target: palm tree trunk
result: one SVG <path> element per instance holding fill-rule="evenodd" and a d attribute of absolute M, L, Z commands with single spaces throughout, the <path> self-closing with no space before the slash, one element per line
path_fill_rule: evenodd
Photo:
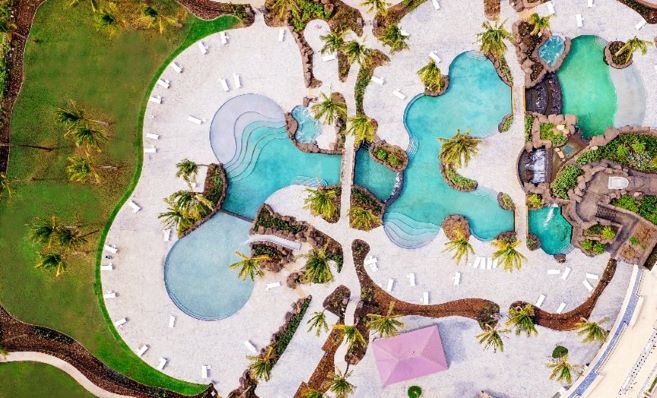
<path fill-rule="evenodd" d="M 98 229 L 96 230 L 94 230 L 82 235 L 82 238 L 84 238 L 93 234 L 95 234 L 101 231 Z"/>

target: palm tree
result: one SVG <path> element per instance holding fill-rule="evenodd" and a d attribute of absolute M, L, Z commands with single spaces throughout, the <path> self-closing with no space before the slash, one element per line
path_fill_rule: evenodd
<path fill-rule="evenodd" d="M 99 12 L 95 16 L 95 25 L 96 29 L 100 31 L 104 31 L 111 37 L 118 31 L 120 22 L 117 16 L 118 12 L 116 5 L 113 3 L 109 3 L 106 7 L 101 8 Z"/>
<path fill-rule="evenodd" d="M 252 356 L 246 356 L 251 362 L 249 366 L 249 369 L 252 377 L 257 380 L 263 380 L 268 381 L 271 375 L 271 371 L 274 365 L 273 346 L 269 345 L 265 351 L 264 355 Z"/>
<path fill-rule="evenodd" d="M 293 17 L 298 18 L 299 14 L 299 0 L 275 0 L 272 5 L 272 10 L 279 20 L 286 21 L 288 12 L 290 12 Z"/>
<path fill-rule="evenodd" d="M 55 270 L 55 276 L 58 277 L 66 271 L 67 266 L 61 254 L 52 252 L 50 253 L 39 253 L 39 258 L 37 262 L 36 268 L 42 268 L 49 271 Z"/>
<path fill-rule="evenodd" d="M 550 29 L 550 22 L 551 16 L 542 17 L 537 13 L 533 13 L 530 17 L 530 22 L 533 26 L 533 29 L 530 34 L 531 36 L 537 35 L 545 29 Z"/>
<path fill-rule="evenodd" d="M 166 198 L 165 201 L 168 206 L 167 211 L 159 214 L 158 218 L 161 219 L 165 227 L 170 228 L 176 226 L 178 235 L 180 235 L 194 224 L 195 220 L 189 216 L 189 214 L 176 203 L 174 199 L 170 198 Z"/>
<path fill-rule="evenodd" d="M 397 25 L 390 25 L 384 32 L 383 36 L 381 37 L 381 41 L 390 48 L 392 53 L 406 49 L 409 47 L 406 41 L 407 37 L 402 34 L 401 28 Z"/>
<path fill-rule="evenodd" d="M 147 29 L 149 29 L 157 27 L 158 32 L 161 34 L 165 32 L 168 26 L 180 27 L 178 19 L 176 17 L 165 15 L 152 5 L 146 4 L 142 10 L 142 15 L 137 21 L 138 26 L 142 26 Z"/>
<path fill-rule="evenodd" d="M 105 120 L 90 118 L 86 116 L 84 110 L 77 106 L 76 102 L 69 100 L 68 107 L 63 107 L 57 108 L 55 112 L 56 116 L 58 122 L 71 126 L 78 125 L 83 122 L 85 123 L 98 124 L 104 126 L 109 126 L 109 123 Z"/>
<path fill-rule="evenodd" d="M 53 216 L 49 218 L 36 218 L 29 226 L 29 237 L 32 242 L 45 245 L 49 247 L 57 240 L 59 231 L 65 227 L 63 225 L 57 217 Z"/>
<path fill-rule="evenodd" d="M 507 48 L 504 40 L 512 37 L 511 33 L 504 28 L 503 23 L 496 22 L 493 26 L 489 21 L 483 23 L 484 32 L 478 34 L 477 37 L 480 44 L 480 50 L 485 54 L 496 58 L 502 56 L 505 52 Z"/>
<path fill-rule="evenodd" d="M 480 344 L 482 344 L 485 350 L 492 348 L 494 353 L 498 351 L 503 352 L 504 348 L 504 343 L 502 338 L 504 333 L 508 333 L 510 331 L 507 329 L 500 330 L 498 325 L 492 326 L 487 324 L 484 327 L 482 332 L 476 336 Z"/>
<path fill-rule="evenodd" d="M 329 329 L 328 324 L 326 320 L 326 315 L 324 311 L 315 311 L 312 316 L 307 322 L 309 326 L 308 331 L 309 332 L 314 329 L 317 337 L 319 337 L 322 332 L 322 330 L 326 333 Z"/>
<path fill-rule="evenodd" d="M 0 198 L 5 191 L 10 198 L 13 194 L 13 191 L 11 182 L 8 176 L 4 173 L 0 173 Z"/>
<path fill-rule="evenodd" d="M 519 270 L 526 259 L 524 255 L 517 250 L 517 248 L 521 242 L 515 238 L 513 239 L 497 239 L 491 244 L 498 249 L 493 254 L 493 259 L 501 259 L 503 264 L 504 270 L 509 271 L 513 271 L 514 268 Z"/>
<path fill-rule="evenodd" d="M 440 152 L 440 158 L 444 164 L 456 167 L 462 167 L 467 166 L 472 157 L 478 153 L 478 146 L 481 142 L 481 138 L 472 137 L 469 130 L 462 132 L 459 128 L 456 134 L 450 138 L 439 138 L 439 140 L 442 144 Z"/>
<path fill-rule="evenodd" d="M 508 320 L 506 321 L 506 325 L 515 328 L 515 335 L 519 335 L 524 331 L 528 337 L 539 334 L 534 323 L 534 307 L 530 304 L 526 304 L 523 306 L 510 307 Z"/>
<path fill-rule="evenodd" d="M 348 381 L 348 379 L 352 373 L 348 371 L 343 372 L 336 370 L 330 377 L 329 391 L 333 392 L 335 394 L 335 398 L 346 398 L 353 393 L 356 387 Z"/>
<path fill-rule="evenodd" d="M 333 275 L 330 268 L 329 261 L 325 248 L 320 249 L 314 249 L 303 257 L 307 258 L 306 263 L 302 270 L 303 274 L 302 279 L 304 283 L 313 283 L 320 284 L 327 283 L 333 280 Z"/>
<path fill-rule="evenodd" d="M 368 314 L 368 327 L 372 330 L 376 332 L 382 337 L 389 337 L 397 335 L 399 330 L 405 325 L 399 319 L 402 315 L 393 315 L 395 301 L 390 303 L 387 313 L 385 315 L 375 314 Z"/>
<path fill-rule="evenodd" d="M 354 40 L 344 43 L 343 49 L 344 53 L 350 65 L 356 62 L 362 66 L 366 66 L 369 62 L 372 54 L 372 50 L 366 47 L 363 43 Z"/>
<path fill-rule="evenodd" d="M 626 53 L 625 59 L 625 63 L 627 63 L 631 60 L 634 53 L 639 49 L 644 56 L 647 52 L 648 46 L 654 44 L 650 41 L 640 40 L 637 36 L 635 36 L 626 42 L 614 55 L 616 58 Z"/>
<path fill-rule="evenodd" d="M 262 263 L 270 260 L 269 256 L 264 255 L 249 257 L 242 253 L 243 252 L 236 251 L 235 254 L 242 259 L 230 265 L 229 264 L 229 269 L 240 269 L 238 274 L 239 278 L 244 280 L 248 277 L 253 281 L 258 276 L 264 275 L 264 271 L 262 269 Z"/>
<path fill-rule="evenodd" d="M 76 249 L 83 245 L 87 243 L 87 238 L 85 237 L 89 234 L 83 234 L 78 225 L 69 225 L 58 229 L 56 234 L 57 242 L 59 246 L 65 249 Z"/>
<path fill-rule="evenodd" d="M 607 322 L 610 318 L 606 317 L 597 322 L 590 322 L 583 318 L 576 326 L 577 334 L 584 337 L 583 343 L 599 341 L 597 342 L 603 342 L 607 339 L 608 335 L 608 331 L 601 326 L 602 324 Z"/>
<path fill-rule="evenodd" d="M 351 224 L 354 228 L 362 230 L 369 230 L 377 226 L 380 220 L 369 210 L 358 206 L 350 207 L 349 213 Z"/>
<path fill-rule="evenodd" d="M 321 54 L 332 53 L 336 53 L 342 50 L 345 44 L 344 37 L 344 30 L 338 30 L 334 31 L 332 30 L 326 35 L 321 35 L 320 38 L 324 43 L 324 44 L 320 51 Z"/>
<path fill-rule="evenodd" d="M 101 129 L 97 129 L 84 125 L 80 125 L 73 128 L 69 128 L 64 136 L 72 140 L 77 147 L 84 146 L 95 149 L 100 153 L 100 145 L 108 140 L 107 133 Z"/>
<path fill-rule="evenodd" d="M 192 183 L 196 182 L 196 179 L 198 172 L 199 165 L 194 162 L 186 158 L 177 163 L 176 166 L 177 168 L 176 177 L 181 178 L 191 187 Z"/>
<path fill-rule="evenodd" d="M 335 119 L 346 119 L 347 115 L 347 109 L 346 104 L 342 101 L 334 100 L 332 96 L 330 97 L 323 93 L 321 93 L 322 101 L 313 105 L 311 109 L 316 119 L 323 119 L 323 124 L 332 125 Z"/>
<path fill-rule="evenodd" d="M 310 388 L 308 388 L 303 392 L 302 397 L 305 398 L 325 398 L 325 395 L 320 391 Z"/>
<path fill-rule="evenodd" d="M 176 192 L 175 192 L 169 197 L 177 207 L 181 209 L 194 221 L 198 221 L 205 217 L 212 211 L 214 204 L 201 193 L 199 192 L 181 190 Z"/>
<path fill-rule="evenodd" d="M 564 382 L 568 385 L 572 384 L 573 376 L 574 374 L 578 373 L 578 366 L 571 365 L 568 361 L 568 355 L 566 354 L 555 360 L 554 360 L 547 364 L 548 368 L 552 369 L 550 380 L 555 380 L 560 382 Z"/>
<path fill-rule="evenodd" d="M 363 336 L 357 328 L 353 325 L 348 325 L 336 324 L 333 329 L 342 330 L 345 336 L 345 340 L 347 343 L 348 351 L 357 343 L 362 344 L 360 345 L 365 346 L 366 342 Z"/>
<path fill-rule="evenodd" d="M 365 6 L 368 7 L 368 12 L 373 13 L 371 12 L 380 13 L 384 17 L 387 13 L 387 7 L 390 5 L 384 0 L 365 0 L 360 3 L 361 6 Z"/>
<path fill-rule="evenodd" d="M 448 251 L 453 253 L 453 259 L 456 260 L 457 264 L 460 264 L 462 259 L 467 263 L 469 255 L 474 253 L 474 250 L 468 239 L 463 234 L 459 232 L 455 238 L 445 243 L 445 248 L 443 251 L 447 252 Z"/>
<path fill-rule="evenodd" d="M 349 118 L 349 126 L 347 132 L 355 136 L 355 143 L 358 147 L 363 141 L 368 142 L 373 142 L 375 138 L 376 127 L 372 119 L 363 114 L 358 114 L 354 116 Z"/>
<path fill-rule="evenodd" d="M 80 156 L 72 156 L 68 158 L 68 164 L 65 171 L 67 172 L 69 181 L 74 182 L 79 182 L 83 183 L 89 181 L 99 184 L 102 180 L 96 170 L 95 166 L 88 155 L 84 157 Z"/>
<path fill-rule="evenodd" d="M 418 76 L 424 85 L 426 89 L 432 92 L 436 92 L 441 90 L 443 84 L 441 71 L 433 59 L 430 59 L 428 63 L 423 67 L 417 71 Z"/>
<path fill-rule="evenodd" d="M 314 216 L 321 216 L 328 220 L 332 220 L 337 215 L 338 209 L 336 204 L 337 192 L 335 189 L 329 189 L 321 187 L 317 188 L 305 188 L 308 195 L 304 200 L 304 208 L 309 209 Z"/>

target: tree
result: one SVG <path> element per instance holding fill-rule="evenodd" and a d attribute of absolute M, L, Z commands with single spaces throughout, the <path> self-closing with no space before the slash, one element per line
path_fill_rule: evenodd
<path fill-rule="evenodd" d="M 100 175 L 97 172 L 95 166 L 88 155 L 84 157 L 80 156 L 72 156 L 68 158 L 68 163 L 66 170 L 69 181 L 84 183 L 88 181 L 94 182 L 98 185 L 101 181 Z"/>
<path fill-rule="evenodd" d="M 57 108 L 55 112 L 57 121 L 68 126 L 76 126 L 84 123 L 91 124 L 95 124 L 103 126 L 109 126 L 109 122 L 100 119 L 87 117 L 85 111 L 81 108 L 73 101 L 69 100 L 68 106 Z"/>
<path fill-rule="evenodd" d="M 432 92 L 437 92 L 441 90 L 443 85 L 442 76 L 441 70 L 438 67 L 434 60 L 430 59 L 428 63 L 423 67 L 417 71 L 418 76 L 424 85 L 426 89 Z"/>
<path fill-rule="evenodd" d="M 291 13 L 293 17 L 298 18 L 299 14 L 299 0 L 275 0 L 272 5 L 272 10 L 279 20 L 283 21 L 287 21 L 287 17 L 288 13 Z"/>
<path fill-rule="evenodd" d="M 101 8 L 99 12 L 95 16 L 95 26 L 98 31 L 103 31 L 107 33 L 110 38 L 118 31 L 120 24 L 118 17 L 118 9 L 114 3 L 110 3 L 105 7 Z"/>
<path fill-rule="evenodd" d="M 361 344 L 363 347 L 366 343 L 366 342 L 363 336 L 357 328 L 353 325 L 347 325 L 337 324 L 333 327 L 338 330 L 342 330 L 344 333 L 346 342 L 349 350 L 357 343 Z"/>
<path fill-rule="evenodd" d="M 568 355 L 566 354 L 555 360 L 554 360 L 547 364 L 547 367 L 551 369 L 552 371 L 550 376 L 550 380 L 555 380 L 560 382 L 564 382 L 569 385 L 572 384 L 573 379 L 573 375 L 578 373 L 578 366 L 572 365 L 568 362 Z"/>
<path fill-rule="evenodd" d="M 459 265 L 463 259 L 467 264 L 469 254 L 474 254 L 474 250 L 468 239 L 463 234 L 459 232 L 455 238 L 445 243 L 445 247 L 444 251 L 448 251 L 453 253 L 452 257 Z"/>
<path fill-rule="evenodd" d="M 148 29 L 157 28 L 158 32 L 161 34 L 165 32 L 169 26 L 177 27 L 181 26 L 178 20 L 175 16 L 168 15 L 164 15 L 162 11 L 157 9 L 153 5 L 147 4 L 143 6 L 142 12 L 142 16 L 138 18 L 136 22 L 138 27 L 142 27 Z"/>
<path fill-rule="evenodd" d="M 516 249 L 521 243 L 518 239 L 514 238 L 512 239 L 497 239 L 491 244 L 498 249 L 493 254 L 493 259 L 501 259 L 504 270 L 509 271 L 513 271 L 514 268 L 519 270 L 522 266 L 523 261 L 525 261 L 526 257 Z"/>
<path fill-rule="evenodd" d="M 312 251 L 303 257 L 307 258 L 306 263 L 302 270 L 302 281 L 305 283 L 313 283 L 320 284 L 327 283 L 333 280 L 333 275 L 330 268 L 329 261 L 326 250 L 323 248 L 321 249 L 313 249 Z"/>
<path fill-rule="evenodd" d="M 72 140 L 77 147 L 86 146 L 90 148 L 93 148 L 100 152 L 100 145 L 108 140 L 106 131 L 102 129 L 97 129 L 84 125 L 79 125 L 68 129 L 64 136 Z"/>
<path fill-rule="evenodd" d="M 214 206 L 214 204 L 201 193 L 199 192 L 180 190 L 170 195 L 169 199 L 191 219 L 195 222 L 201 220 L 211 212 Z"/>
<path fill-rule="evenodd" d="M 371 210 L 356 206 L 350 207 L 349 213 L 351 224 L 354 228 L 362 230 L 369 230 L 373 228 L 378 225 L 379 219 L 373 214 Z"/>
<path fill-rule="evenodd" d="M 550 22 L 551 16 L 541 17 L 538 13 L 533 13 L 530 17 L 530 22 L 533 26 L 533 30 L 531 31 L 530 35 L 534 36 L 537 35 L 545 29 L 550 29 Z"/>
<path fill-rule="evenodd" d="M 385 45 L 389 46 L 392 53 L 397 52 L 408 48 L 407 37 L 402 34 L 401 28 L 397 25 L 390 25 L 385 30 L 381 40 Z"/>
<path fill-rule="evenodd" d="M 321 216 L 328 220 L 334 219 L 338 212 L 338 208 L 336 204 L 337 192 L 335 189 L 329 189 L 322 187 L 316 188 L 306 188 L 307 196 L 304 201 L 304 208 L 309 209 L 314 216 Z"/>
<path fill-rule="evenodd" d="M 4 173 L 0 173 L 0 199 L 2 196 L 4 192 L 5 194 L 5 191 L 10 198 L 13 194 L 13 191 L 11 182 L 8 176 Z"/>
<path fill-rule="evenodd" d="M 468 130 L 462 133 L 459 128 L 456 134 L 450 138 L 439 138 L 439 140 L 442 144 L 440 151 L 440 158 L 444 164 L 455 167 L 462 167 L 467 166 L 472 157 L 478 153 L 478 146 L 482 140 L 471 136 L 471 132 Z"/>
<path fill-rule="evenodd" d="M 640 40 L 637 36 L 635 36 L 626 42 L 614 55 L 615 57 L 619 57 L 625 53 L 625 63 L 629 63 L 633 55 L 636 51 L 640 50 L 644 56 L 647 52 L 648 46 L 654 44 L 650 41 Z"/>
<path fill-rule="evenodd" d="M 303 392 L 302 397 L 305 398 L 325 398 L 325 395 L 320 391 L 310 388 L 308 388 Z"/>
<path fill-rule="evenodd" d="M 165 227 L 170 228 L 176 226 L 178 235 L 180 235 L 194 224 L 195 220 L 171 198 L 166 198 L 165 202 L 168 206 L 167 211 L 161 213 L 158 217 L 163 223 Z"/>
<path fill-rule="evenodd" d="M 322 330 L 326 333 L 329 329 L 328 324 L 326 320 L 326 315 L 324 311 L 315 311 L 312 316 L 307 322 L 309 326 L 308 331 L 309 332 L 314 329 L 317 337 L 321 336 Z"/>
<path fill-rule="evenodd" d="M 399 319 L 402 315 L 393 315 L 395 301 L 390 303 L 387 313 L 385 315 L 377 314 L 368 314 L 368 327 L 372 330 L 376 332 L 382 337 L 389 337 L 397 335 L 399 330 L 405 325 Z"/>
<path fill-rule="evenodd" d="M 359 5 L 368 7 L 368 12 L 372 13 L 373 12 L 381 14 L 384 17 L 387 13 L 387 7 L 390 5 L 384 0 L 364 0 Z"/>
<path fill-rule="evenodd" d="M 590 322 L 583 318 L 576 326 L 577 334 L 584 337 L 583 342 L 587 343 L 592 342 L 603 342 L 607 339 L 608 335 L 608 331 L 601 326 L 602 324 L 607 322 L 610 318 L 606 317 L 597 322 Z"/>
<path fill-rule="evenodd" d="M 324 43 L 324 44 L 320 51 L 321 54 L 331 53 L 335 53 L 340 52 L 343 48 L 345 44 L 344 37 L 344 30 L 338 30 L 334 31 L 332 30 L 326 35 L 321 35 L 320 38 Z"/>
<path fill-rule="evenodd" d="M 504 28 L 503 23 L 496 22 L 493 26 L 489 21 L 483 23 L 484 32 L 478 34 L 477 37 L 480 44 L 480 50 L 485 54 L 497 58 L 503 55 L 506 51 L 507 47 L 504 40 L 512 37 L 511 33 Z"/>
<path fill-rule="evenodd" d="M 53 252 L 49 252 L 47 253 L 39 253 L 39 257 L 37 263 L 36 268 L 42 268 L 49 271 L 55 270 L 55 276 L 58 277 L 66 271 L 67 265 L 64 260 L 61 254 Z"/>
<path fill-rule="evenodd" d="M 46 245 L 46 247 L 51 247 L 57 240 L 57 236 L 60 230 L 64 228 L 63 225 L 57 217 L 53 216 L 49 218 L 36 218 L 29 226 L 29 237 L 32 242 L 39 244 Z"/>
<path fill-rule="evenodd" d="M 336 118 L 337 119 L 346 119 L 347 115 L 347 109 L 346 105 L 343 101 L 339 101 L 331 96 L 330 97 L 323 93 L 321 93 L 322 101 L 313 105 L 311 109 L 315 118 L 319 120 L 320 118 L 326 125 L 333 125 Z"/>
<path fill-rule="evenodd" d="M 372 54 L 372 50 L 368 48 L 364 44 L 354 40 L 344 43 L 343 51 L 350 65 L 356 62 L 362 67 L 368 65 Z"/>
<path fill-rule="evenodd" d="M 269 381 L 271 374 L 271 370 L 273 369 L 274 363 L 273 346 L 269 345 L 266 350 L 264 354 L 256 356 L 246 356 L 251 362 L 249 365 L 249 369 L 252 377 L 257 380 L 262 380 Z"/>
<path fill-rule="evenodd" d="M 184 159 L 179 162 L 176 165 L 177 168 L 176 177 L 181 178 L 187 183 L 191 189 L 192 183 L 196 182 L 196 179 L 198 172 L 199 165 L 194 162 L 188 159 Z"/>
<path fill-rule="evenodd" d="M 363 141 L 368 142 L 373 142 L 375 138 L 376 127 L 372 119 L 363 114 L 357 114 L 349 119 L 349 126 L 347 132 L 355 136 L 355 142 L 358 147 Z"/>
<path fill-rule="evenodd" d="M 503 352 L 504 348 L 504 343 L 502 338 L 504 334 L 510 331 L 506 329 L 501 330 L 497 324 L 494 326 L 487 324 L 484 327 L 482 332 L 476 336 L 480 344 L 482 344 L 485 350 L 492 348 L 494 353 L 498 351 Z"/>
<path fill-rule="evenodd" d="M 520 335 L 523 331 L 528 337 L 539 334 L 534 324 L 534 307 L 530 304 L 524 304 L 526 305 L 512 307 L 509 311 L 509 317 L 506 323 L 506 325 L 515 329 L 515 334 Z"/>
<path fill-rule="evenodd" d="M 269 256 L 264 255 L 249 257 L 241 252 L 237 251 L 235 253 L 241 260 L 229 265 L 229 269 L 239 269 L 238 277 L 244 280 L 248 277 L 253 281 L 258 276 L 264 275 L 264 271 L 262 269 L 262 263 L 270 260 Z"/>
<path fill-rule="evenodd" d="M 346 398 L 353 393 L 356 387 L 348 381 L 348 379 L 352 373 L 348 371 L 343 372 L 336 370 L 330 377 L 329 391 L 333 392 L 335 394 L 335 398 Z"/>

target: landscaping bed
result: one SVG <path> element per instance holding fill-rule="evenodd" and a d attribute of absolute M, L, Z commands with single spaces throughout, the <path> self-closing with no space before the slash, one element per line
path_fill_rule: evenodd
<path fill-rule="evenodd" d="M 372 158 L 395 172 L 403 172 L 406 168 L 408 164 L 408 156 L 406 152 L 398 146 L 390 144 L 383 140 L 377 140 L 369 148 L 369 152 Z"/>
<path fill-rule="evenodd" d="M 623 69 L 629 67 L 633 62 L 633 56 L 634 55 L 630 54 L 629 60 L 623 56 L 624 54 L 620 56 L 616 55 L 619 50 L 626 44 L 621 41 L 612 41 L 605 46 L 604 53 L 604 58 L 605 62 L 611 67 L 618 69 Z"/>
<path fill-rule="evenodd" d="M 577 164 L 582 165 L 603 160 L 608 160 L 633 169 L 638 171 L 650 173 L 657 173 L 657 163 L 651 160 L 657 158 L 657 137 L 653 130 L 644 130 L 638 127 L 636 133 L 632 130 L 623 131 L 618 134 L 607 143 L 600 145 L 592 142 L 587 150 L 581 153 L 577 158 Z"/>
<path fill-rule="evenodd" d="M 352 211 L 350 214 L 350 224 L 353 228 L 365 230 L 370 230 L 383 224 L 383 215 L 385 208 L 384 204 L 381 202 L 371 193 L 364 187 L 353 185 L 350 198 L 350 209 L 361 209 L 370 213 L 374 218 L 370 228 L 358 224 L 358 222 L 354 219 Z"/>
<path fill-rule="evenodd" d="M 263 267 L 270 272 L 279 272 L 285 265 L 294 261 L 294 257 L 292 251 L 289 249 L 270 242 L 251 243 L 251 250 L 252 256 L 265 256 L 269 257 L 269 260 L 262 263 Z"/>
<path fill-rule="evenodd" d="M 478 186 L 478 182 L 474 180 L 470 179 L 459 174 L 453 167 L 444 165 L 441 161 L 441 172 L 447 183 L 450 187 L 456 190 L 464 192 L 470 192 L 476 190 Z"/>
<path fill-rule="evenodd" d="M 373 50 L 370 60 L 366 65 L 362 65 L 359 70 L 354 88 L 356 111 L 357 114 L 364 114 L 363 102 L 365 91 L 370 82 L 376 68 L 385 64 L 390 60 L 388 56 L 378 50 Z"/>
<path fill-rule="evenodd" d="M 499 192 L 497 196 L 497 200 L 499 205 L 502 209 L 510 211 L 514 211 L 515 209 L 515 205 L 512 199 L 508 194 L 501 192 Z"/>
<path fill-rule="evenodd" d="M 442 222 L 441 226 L 447 237 L 451 241 L 459 239 L 469 239 L 471 233 L 468 220 L 464 216 L 460 215 L 448 215 Z"/>

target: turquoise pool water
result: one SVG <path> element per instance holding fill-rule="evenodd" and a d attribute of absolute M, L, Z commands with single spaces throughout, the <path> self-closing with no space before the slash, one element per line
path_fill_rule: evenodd
<path fill-rule="evenodd" d="M 292 116 L 299 124 L 295 137 L 299 143 L 314 143 L 316 139 L 321 133 L 321 125 L 319 121 L 314 118 L 307 107 L 301 106 L 295 106 L 291 112 Z"/>
<path fill-rule="evenodd" d="M 290 140 L 283 124 L 260 122 L 253 122 L 246 127 L 237 146 L 236 155 L 225 166 L 229 184 L 226 199 L 223 206 L 228 211 L 253 219 L 257 210 L 271 194 L 284 187 L 298 183 L 309 185 L 320 183 L 327 185 L 338 184 L 340 175 L 340 155 L 311 154 L 300 151 Z"/>
<path fill-rule="evenodd" d="M 484 57 L 469 51 L 457 57 L 450 67 L 450 86 L 446 93 L 439 97 L 419 96 L 408 106 L 405 116 L 405 123 L 411 137 L 413 150 L 409 151 L 409 165 L 405 172 L 404 185 L 399 197 L 388 208 L 384 218 L 384 227 L 391 240 L 400 246 L 411 248 L 424 246 L 434 238 L 444 217 L 451 214 L 462 214 L 468 218 L 474 234 L 481 239 L 490 240 L 500 233 L 514 229 L 513 213 L 499 207 L 495 192 L 479 189 L 473 192 L 465 193 L 454 190 L 446 184 L 439 170 L 438 155 L 440 147 L 439 137 L 449 137 L 455 134 L 457 129 L 471 129 L 474 136 L 484 137 L 495 133 L 500 120 L 511 111 L 511 89 L 499 79 L 493 65 Z"/>
<path fill-rule="evenodd" d="M 166 288 L 172 300 L 185 313 L 196 318 L 206 320 L 216 320 L 223 319 L 237 312 L 249 299 L 253 286 L 253 282 L 240 280 L 236 272 L 226 267 L 239 259 L 233 253 L 238 250 L 248 253 L 248 245 L 243 244 L 248 238 L 250 223 L 224 213 L 217 214 L 183 239 L 177 241 L 168 254 L 164 266 L 164 276 Z"/>
<path fill-rule="evenodd" d="M 367 149 L 362 148 L 357 151 L 356 157 L 354 182 L 366 188 L 380 200 L 385 202 L 391 195 L 395 186 L 397 177 L 397 173 L 378 162 L 371 157 Z"/>
<path fill-rule="evenodd" d="M 565 41 L 561 36 L 553 35 L 539 48 L 538 53 L 539 57 L 547 63 L 551 67 L 553 67 L 563 52 L 565 48 Z"/>
<path fill-rule="evenodd" d="M 544 207 L 544 208 L 529 211 L 529 231 L 538 236 L 541 242 L 542 250 L 551 255 L 570 252 L 571 244 L 572 227 L 563 216 L 559 207 Z"/>

